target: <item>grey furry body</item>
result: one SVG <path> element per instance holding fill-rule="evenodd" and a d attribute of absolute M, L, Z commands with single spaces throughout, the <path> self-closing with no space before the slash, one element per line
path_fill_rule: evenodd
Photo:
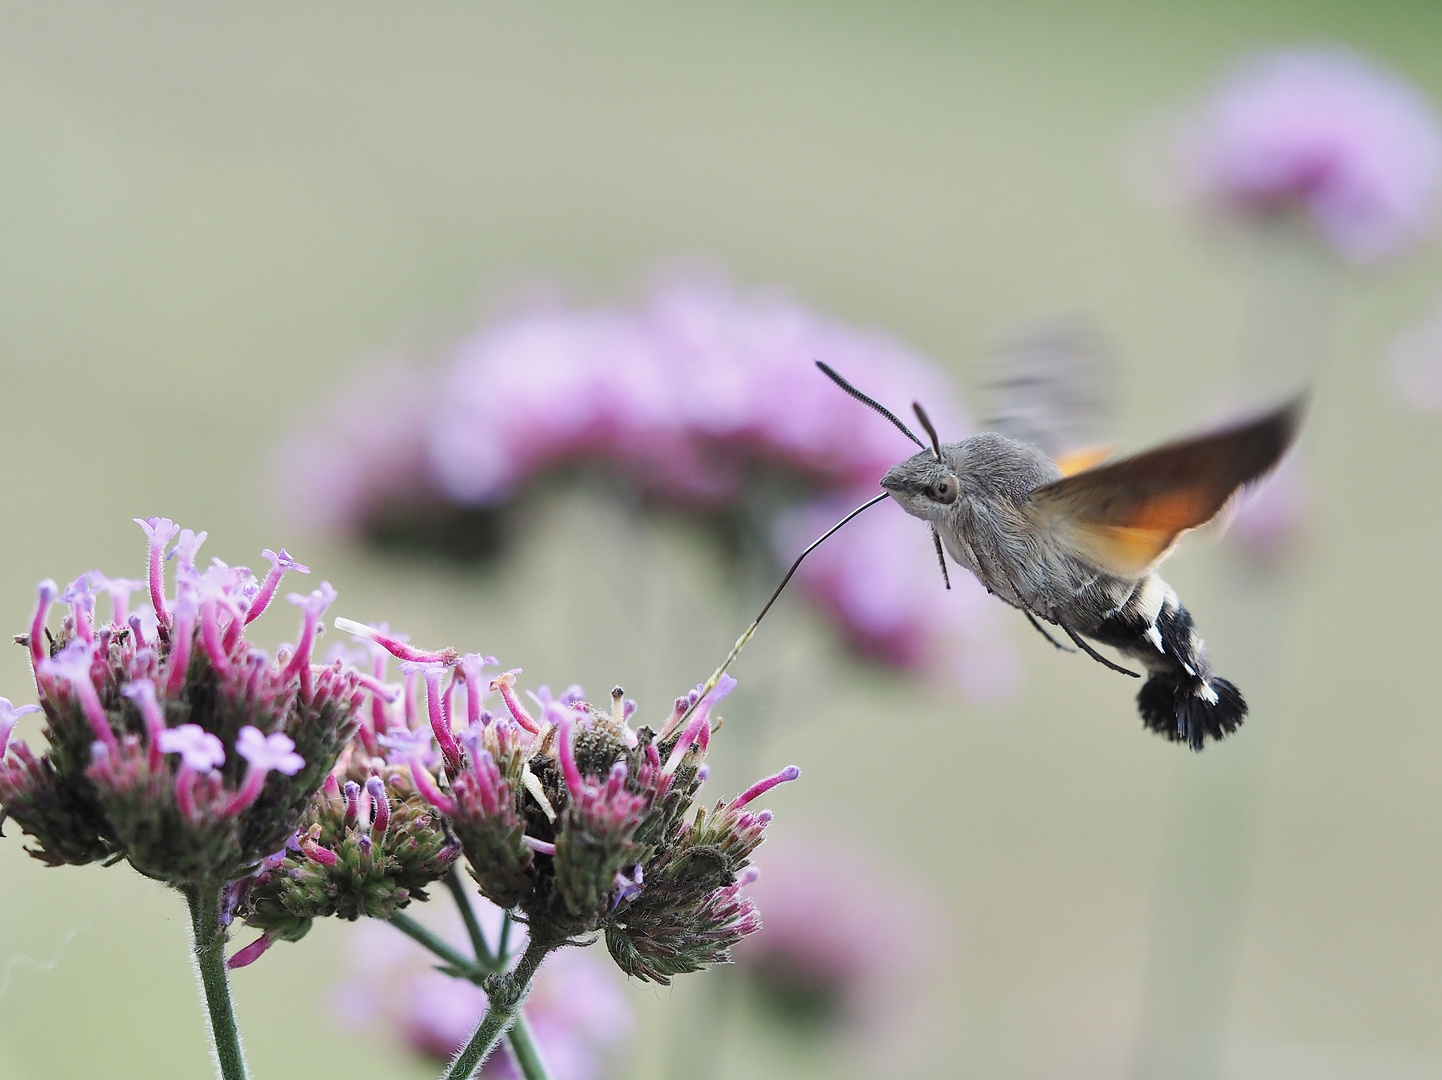
<path fill-rule="evenodd" d="M 907 512 L 933 525 L 948 555 L 1005 602 L 1066 631 L 1115 648 L 1146 667 L 1149 673 L 1188 687 L 1203 701 L 1215 701 L 1210 668 L 1201 640 L 1175 593 L 1154 571 L 1132 579 L 1114 575 L 1083 559 L 1057 530 L 1044 522 L 1028 499 L 1035 490 L 1062 478 L 1062 473 L 1047 455 L 1034 446 L 991 432 L 940 446 L 940 458 L 927 449 L 889 470 L 881 484 Z M 960 486 L 955 500 L 947 504 L 930 495 L 948 475 Z"/>

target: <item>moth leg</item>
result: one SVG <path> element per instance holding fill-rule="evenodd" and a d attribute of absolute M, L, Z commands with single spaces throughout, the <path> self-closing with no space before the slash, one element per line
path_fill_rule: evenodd
<path fill-rule="evenodd" d="M 935 548 L 938 558 L 946 589 L 951 590 L 948 569 L 946 565 L 945 554 L 942 542 L 938 531 L 933 525 L 932 530 Z"/>
<path fill-rule="evenodd" d="M 1071 627 L 1064 621 L 1058 619 L 1058 623 L 1075 644 L 1095 660 L 1111 670 L 1136 678 L 1141 678 L 1140 674 L 1119 665 L 1109 660 L 1097 652 Z"/>
<path fill-rule="evenodd" d="M 968 543 L 967 547 L 971 554 L 984 579 L 993 579 L 997 576 L 1010 587 L 1015 600 L 1007 602 L 1023 611 L 1030 612 L 1031 600 L 1025 596 L 1008 574 L 1004 572 L 997 574 L 982 560 L 975 547 Z M 994 589 L 984 580 L 988 593 L 994 594 Z"/>
<path fill-rule="evenodd" d="M 1076 653 L 1076 649 L 1064 645 L 1055 639 L 1036 618 L 1031 611 L 1023 608 L 1023 613 L 1031 624 L 1049 642 L 1059 651 L 1067 653 Z"/>

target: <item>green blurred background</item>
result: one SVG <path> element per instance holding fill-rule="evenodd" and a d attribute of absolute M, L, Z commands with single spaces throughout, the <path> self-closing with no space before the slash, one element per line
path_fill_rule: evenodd
<path fill-rule="evenodd" d="M 773 3 L 7 4 L 0 6 L 0 373 L 5 439 L 0 627 L 26 628 L 36 581 L 94 567 L 139 577 L 144 547 L 132 517 L 160 513 L 212 534 L 206 552 L 239 563 L 284 542 L 341 591 L 336 613 L 403 626 L 422 642 L 491 651 L 538 683 L 622 684 L 653 705 L 704 677 L 747 618 L 702 540 L 677 529 L 644 532 L 591 497 L 543 512 L 502 579 L 479 580 L 444 564 L 387 560 L 288 532 L 265 488 L 270 446 L 359 359 L 396 349 L 424 355 L 529 280 L 560 281 L 582 297 L 624 297 L 662 260 L 698 254 L 852 323 L 884 327 L 973 383 L 984 352 L 1024 322 L 1072 310 L 1096 317 L 1127 376 L 1121 435 L 1132 447 L 1197 419 L 1239 352 L 1245 289 L 1234 253 L 1138 201 L 1125 179 L 1125 147 L 1150 116 L 1193 95 L 1243 48 L 1338 40 L 1389 62 L 1442 98 L 1442 6 L 1420 3 Z M 1442 273 L 1437 252 L 1349 286 L 1337 358 L 1320 385 L 1305 441 L 1319 508 L 1307 547 L 1265 581 L 1245 580 L 1223 549 L 1194 543 L 1168 567 L 1218 659 L 1254 699 L 1255 715 L 1238 738 L 1195 757 L 1141 732 L 1126 684 L 1095 665 L 1057 656 L 1016 618 L 997 620 L 1026 658 L 1025 690 L 996 708 L 856 668 L 800 604 L 781 605 L 758 650 L 742 659 L 728 717 L 765 734 L 746 767 L 801 763 L 805 779 L 771 798 L 781 831 L 809 822 L 860 836 L 942 897 L 941 968 L 907 1023 L 908 1052 L 885 1064 L 840 1050 L 805 1052 L 745 1010 L 726 1018 L 716 1071 L 725 1076 L 1382 1078 L 1442 1078 L 1442 731 L 1436 705 L 1440 426 L 1394 404 L 1380 363 L 1393 333 L 1433 301 Z M 179 899 L 122 868 L 48 871 L 25 856 L 15 828 L 0 845 L 0 1077 L 203 1077 L 209 1068 Z M 238 1005 L 256 1077 L 434 1075 L 333 1023 L 328 987 L 345 964 L 346 926 L 326 926 L 236 977 Z M 642 1032 L 625 1075 L 659 1076 L 705 1005 L 704 975 L 667 991 L 633 987 Z M 0 694 L 31 700 L 24 654 L 0 652 Z M 623 607 L 623 634 L 569 613 Z M 293 632 L 281 611 L 263 622 L 274 642 Z"/>

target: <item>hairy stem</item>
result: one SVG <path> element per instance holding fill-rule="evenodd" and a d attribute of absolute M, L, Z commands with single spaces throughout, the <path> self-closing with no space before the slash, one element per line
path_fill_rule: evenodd
<path fill-rule="evenodd" d="M 457 1055 L 444 1075 L 443 1080 L 468 1080 L 478 1075 L 481 1067 L 501 1038 L 514 1023 L 537 970 L 552 948 L 533 941 L 529 942 L 516 965 L 511 971 L 488 977 L 483 984 L 490 1006 L 469 1040 Z M 518 1052 L 517 1059 L 520 1064 L 521 1056 Z"/>
<path fill-rule="evenodd" d="M 206 882 L 188 885 L 183 889 L 189 905 L 193 937 L 192 950 L 203 995 L 210 1019 L 218 1074 L 221 1080 L 246 1080 L 246 1070 L 228 983 L 224 946 L 226 937 L 220 918 L 224 882 Z"/>
<path fill-rule="evenodd" d="M 464 977 L 480 986 L 493 971 L 493 967 L 481 965 L 467 957 L 420 924 L 403 913 L 398 912 L 390 917 L 390 923 L 447 964 L 461 972 Z M 535 1044 L 524 1016 L 518 1011 L 506 1036 L 514 1059 L 525 1080 L 549 1080 L 549 1076 Z"/>

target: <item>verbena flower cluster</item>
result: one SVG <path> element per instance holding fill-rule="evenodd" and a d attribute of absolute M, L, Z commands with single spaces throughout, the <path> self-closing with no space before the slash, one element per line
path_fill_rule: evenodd
<path fill-rule="evenodd" d="M 751 854 L 761 841 L 771 813 L 749 809 L 755 798 L 800 773 L 789 767 L 709 810 L 696 804 L 716 705 L 735 684 L 728 678 L 702 699 L 699 689 L 675 701 L 671 714 L 655 727 L 630 728 L 634 705 L 618 691 L 602 707 L 587 702 L 578 687 L 556 697 L 543 686 L 528 708 L 516 691 L 516 671 L 486 674 L 494 658 L 416 649 L 387 631 L 338 619 L 338 624 L 400 659 L 407 686 L 389 691 L 380 654 L 369 680 L 375 691 L 347 757 L 310 803 L 293 839 L 237 889 L 238 916 L 264 933 L 243 955 L 247 962 L 277 939 L 299 938 L 317 916 L 387 915 L 461 855 L 485 897 L 527 921 L 531 941 L 550 948 L 601 932 L 616 963 L 630 976 L 666 983 L 673 976 L 728 959 L 730 947 L 759 926 L 755 906 L 743 894 Z M 484 706 L 492 693 L 499 694 L 498 715 Z"/>
<path fill-rule="evenodd" d="M 948 438 L 963 438 L 968 424 L 940 370 L 885 336 L 835 324 L 773 292 L 743 294 L 713 281 L 692 277 L 664 281 L 635 308 L 576 310 L 553 304 L 535 305 L 492 323 L 456 346 L 437 372 L 390 368 L 355 383 L 316 414 L 282 451 L 278 478 L 293 514 L 314 527 L 387 536 L 401 523 L 410 536 L 445 547 L 454 531 L 483 536 L 487 525 L 470 518 L 448 527 L 453 515 L 497 510 L 555 473 L 583 469 L 618 479 L 646 501 L 683 508 L 771 538 L 762 544 L 788 560 L 807 541 L 783 512 L 817 506 L 830 516 L 875 494 L 878 478 L 911 448 L 890 425 L 846 396 L 814 369 L 821 358 L 881 399 L 901 409 L 922 400 Z M 876 570 L 931 563 L 928 538 L 893 507 L 880 507 L 827 542 L 826 557 L 803 566 L 797 580 L 860 652 L 886 663 L 947 674 L 977 696 L 995 696 L 1005 685 L 995 674 L 1013 666 L 994 643 L 980 589 L 962 575 L 949 595 L 939 588 L 934 563 L 925 577 Z"/>
<path fill-rule="evenodd" d="M 40 583 L 38 605 L 28 633 L 16 639 L 29 649 L 48 747 L 40 756 L 22 742 L 4 748 L 16 717 L 37 707 L 14 708 L 6 701 L 0 731 L 0 807 L 34 840 L 30 853 L 51 865 L 122 859 L 149 876 L 177 886 L 235 879 L 286 842 L 355 729 L 364 691 L 359 674 L 340 665 L 316 666 L 311 655 L 323 613 L 336 594 L 326 582 L 309 594 L 290 594 L 303 615 L 298 641 L 273 658 L 245 639 L 246 627 L 268 609 L 286 572 L 309 573 L 284 551 L 263 553 L 273 566 L 263 579 L 217 560 L 202 571 L 194 562 L 206 534 L 179 529 L 168 518 L 140 521 L 149 538 L 149 566 L 145 580 L 114 579 L 97 572 L 84 573 L 62 591 L 52 580 Z M 166 595 L 163 575 L 166 549 L 172 541 L 176 591 Z M 57 599 L 66 606 L 58 634 L 48 624 Z M 96 620 L 97 594 L 108 595 L 109 622 Z M 128 602 L 135 591 L 147 592 L 149 603 L 132 612 Z"/>
<path fill-rule="evenodd" d="M 1342 48 L 1294 48 L 1253 56 L 1238 66 L 1192 114 L 1180 140 L 1180 163 L 1193 194 L 1223 213 L 1256 220 L 1290 214 L 1304 216 L 1327 243 L 1349 260 L 1366 263 L 1401 253 L 1433 234 L 1442 184 L 1442 127 L 1431 104 L 1398 74 Z"/>

